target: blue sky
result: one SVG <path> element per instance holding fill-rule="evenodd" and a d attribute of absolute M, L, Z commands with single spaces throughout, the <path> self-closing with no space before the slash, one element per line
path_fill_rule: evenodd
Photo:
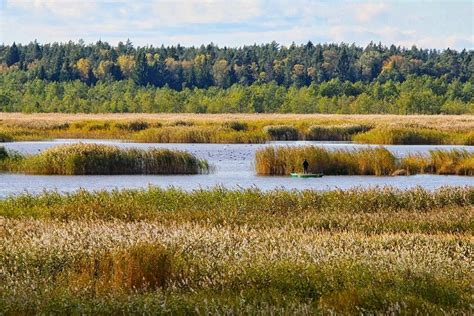
<path fill-rule="evenodd" d="M 87 43 L 94 42 L 100 39 L 115 44 L 128 38 L 136 45 L 175 45 L 179 43 L 186 46 L 205 44 L 212 42 L 221 46 L 238 46 L 270 42 L 274 40 L 283 45 L 305 43 L 310 39 L 313 43 L 344 42 L 365 45 L 372 41 L 409 47 L 413 45 L 425 48 L 439 48 L 474 49 L 474 1 L 321 1 L 299 0 L 276 1 L 264 0 L 180 0 L 174 1 L 152 0 L 10 0 L 0 0 L 0 41 L 10 45 L 13 41 L 27 43 L 35 39 L 41 42 L 62 42 L 82 39 Z"/>

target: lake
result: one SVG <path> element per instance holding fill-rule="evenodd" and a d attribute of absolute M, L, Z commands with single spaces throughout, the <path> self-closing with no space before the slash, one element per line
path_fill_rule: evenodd
<path fill-rule="evenodd" d="M 255 175 L 253 164 L 254 154 L 257 149 L 265 146 L 308 145 L 315 145 L 333 149 L 375 146 L 340 142 L 313 142 L 305 141 L 283 142 L 273 142 L 265 144 L 158 144 L 122 142 L 114 140 L 56 140 L 52 141 L 16 142 L 0 144 L 6 148 L 24 153 L 33 154 L 55 145 L 75 143 L 79 142 L 90 143 L 112 144 L 121 147 L 129 147 L 146 148 L 153 147 L 186 150 L 194 154 L 200 158 L 208 160 L 215 168 L 214 173 L 202 175 L 124 175 L 102 176 L 46 176 L 0 173 L 0 198 L 25 192 L 39 193 L 45 190 L 56 190 L 60 192 L 68 192 L 75 191 L 81 188 L 89 190 L 108 190 L 126 188 L 143 188 L 150 185 L 162 187 L 174 186 L 188 190 L 218 186 L 222 186 L 230 188 L 240 188 L 257 187 L 263 190 L 278 188 L 293 189 L 306 189 L 325 190 L 339 188 L 390 186 L 404 189 L 419 186 L 432 190 L 444 186 L 459 186 L 474 185 L 474 178 L 465 176 L 419 175 L 403 177 L 347 176 L 329 176 L 307 179 L 276 176 L 267 177 Z M 424 145 L 386 145 L 385 147 L 399 157 L 414 152 L 427 152 L 432 149 L 465 149 L 474 152 L 474 146 Z"/>

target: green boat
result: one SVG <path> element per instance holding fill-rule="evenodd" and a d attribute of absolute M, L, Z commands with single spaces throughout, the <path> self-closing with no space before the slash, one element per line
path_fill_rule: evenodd
<path fill-rule="evenodd" d="M 308 178 L 319 178 L 323 177 L 323 174 L 321 173 L 315 174 L 295 173 L 291 173 L 291 177 Z"/>

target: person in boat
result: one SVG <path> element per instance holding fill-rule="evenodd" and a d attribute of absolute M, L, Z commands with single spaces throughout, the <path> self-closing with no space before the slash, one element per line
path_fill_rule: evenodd
<path fill-rule="evenodd" d="M 305 158 L 304 160 L 303 165 L 303 170 L 304 174 L 308 174 L 309 163 L 308 162 Z"/>

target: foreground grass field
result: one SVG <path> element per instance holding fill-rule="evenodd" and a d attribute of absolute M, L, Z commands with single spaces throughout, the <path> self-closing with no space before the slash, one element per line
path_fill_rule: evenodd
<path fill-rule="evenodd" d="M 473 305 L 472 286 L 473 276 L 474 187 L 441 189 L 435 192 L 418 189 L 403 191 L 393 189 L 341 190 L 324 192 L 275 190 L 267 192 L 251 189 L 234 191 L 220 188 L 187 192 L 176 189 L 157 189 L 90 193 L 83 191 L 66 195 L 48 192 L 38 196 L 26 195 L 0 200 L 0 313 L 96 313 L 265 314 L 363 313 L 428 314 L 471 314 Z"/>
<path fill-rule="evenodd" d="M 33 140 L 53 138 L 76 138 L 121 139 L 142 142 L 191 143 L 262 143 L 269 140 L 316 140 L 329 141 L 352 140 L 363 143 L 388 144 L 461 144 L 470 145 L 474 144 L 474 117 L 469 115 L 459 116 L 407 116 L 385 115 L 309 115 L 287 114 L 228 114 L 224 115 L 174 114 L 78 114 L 39 114 L 31 115 L 15 113 L 2 113 L 0 121 L 0 141 L 19 140 Z"/>

